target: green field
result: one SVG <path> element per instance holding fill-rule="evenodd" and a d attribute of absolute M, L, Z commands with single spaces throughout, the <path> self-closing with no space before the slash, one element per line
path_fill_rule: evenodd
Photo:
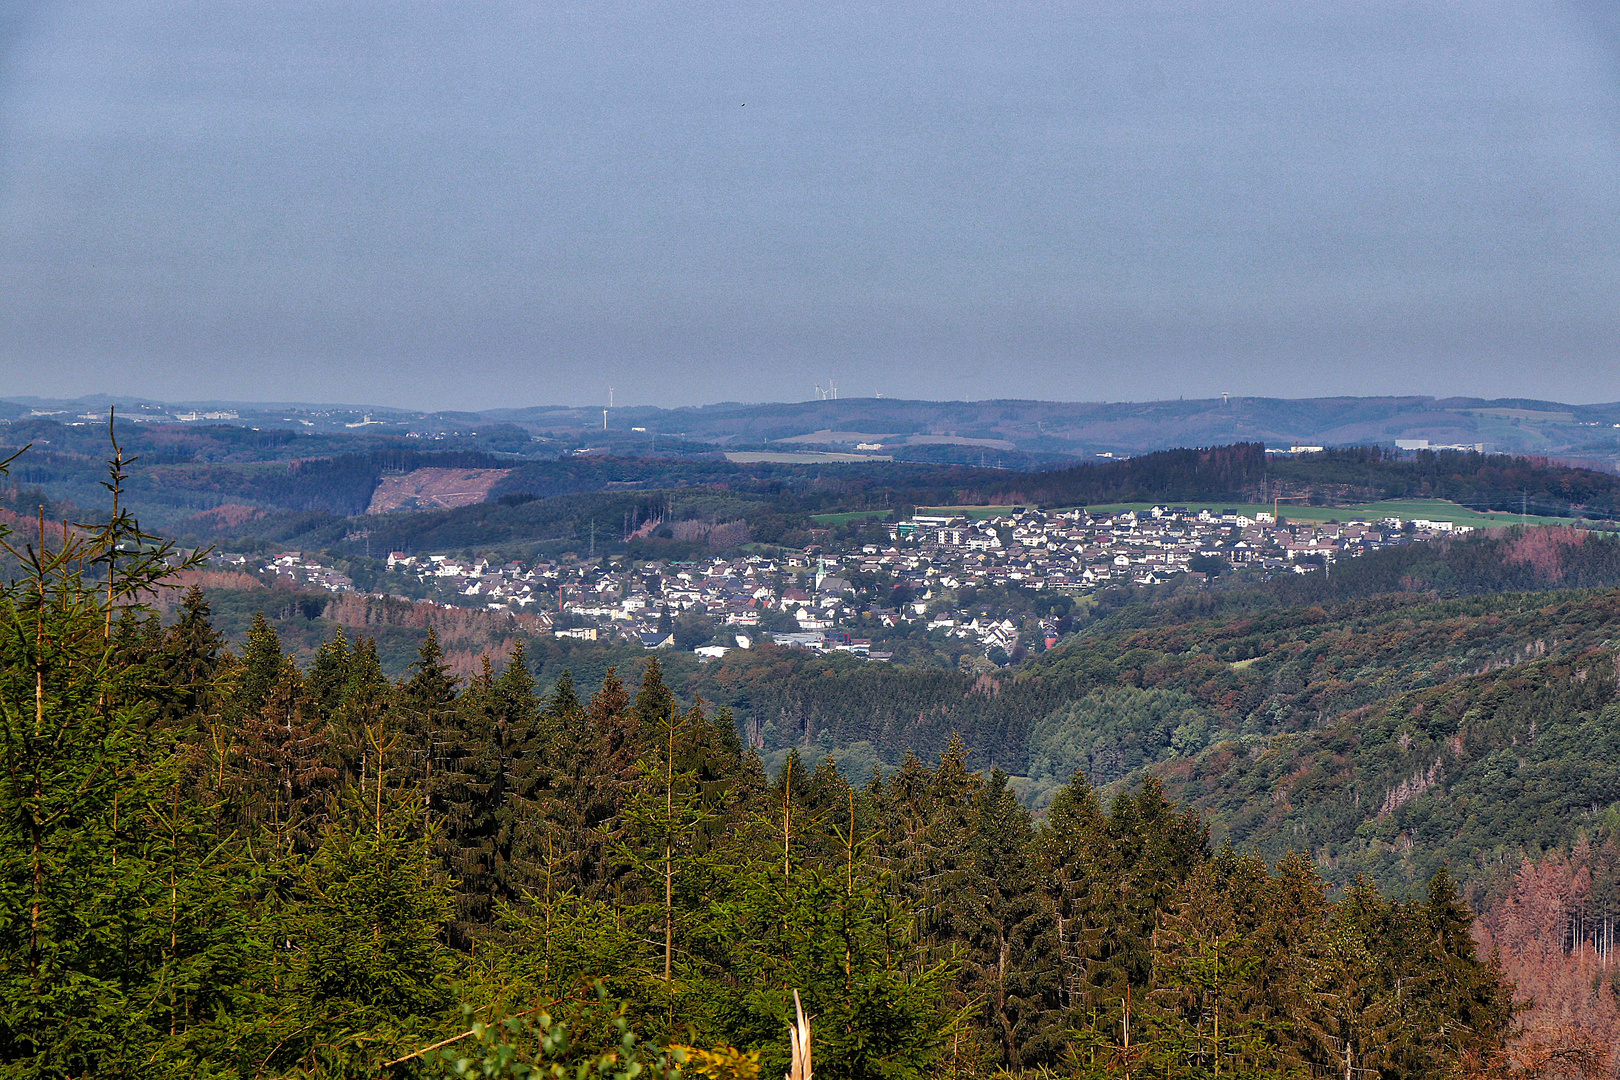
<path fill-rule="evenodd" d="M 725 453 L 726 460 L 734 463 L 807 464 L 890 462 L 894 460 L 892 455 L 797 451 L 774 452 L 737 451 Z"/>
<path fill-rule="evenodd" d="M 1358 520 L 1375 521 L 1383 517 L 1414 518 L 1449 521 L 1455 524 L 1482 528 L 1499 527 L 1522 523 L 1534 525 L 1573 524 L 1579 519 L 1494 512 L 1475 511 L 1446 500 L 1430 499 L 1426 500 L 1387 500 L 1374 503 L 1334 507 L 1315 507 L 1283 502 L 1280 508 L 1284 520 L 1309 521 L 1343 521 Z M 1197 503 L 1174 503 L 1192 510 L 1231 511 L 1252 517 L 1257 512 L 1272 512 L 1272 504 Z M 1092 513 L 1112 513 L 1150 510 L 1154 503 L 1119 503 L 1087 507 Z"/>
<path fill-rule="evenodd" d="M 1014 511 L 1014 507 L 1006 505 L 995 505 L 993 506 L 966 506 L 916 507 L 915 512 L 919 514 L 959 516 L 974 519 L 985 519 L 1002 516 L 1010 516 Z"/>
<path fill-rule="evenodd" d="M 839 525 L 866 519 L 880 519 L 889 515 L 892 511 L 879 509 L 881 510 L 868 510 L 850 511 L 816 514 L 811 515 L 811 520 L 818 524 L 827 525 Z"/>

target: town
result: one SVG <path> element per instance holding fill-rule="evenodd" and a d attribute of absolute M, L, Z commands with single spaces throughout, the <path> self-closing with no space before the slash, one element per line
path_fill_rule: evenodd
<path fill-rule="evenodd" d="M 1173 584 L 1198 589 L 1223 572 L 1246 571 L 1252 576 L 1331 571 L 1332 563 L 1384 547 L 1468 532 L 1470 527 L 1432 519 L 1293 523 L 1265 511 L 1245 513 L 1157 506 L 1147 510 L 1044 510 L 1015 507 L 972 515 L 950 511 L 921 512 L 883 525 L 889 542 L 713 557 L 693 562 L 627 562 L 577 557 L 532 563 L 391 552 L 373 594 L 449 606 L 530 613 L 529 623 L 557 636 L 596 641 L 617 639 L 652 649 L 683 648 L 707 659 L 763 641 L 819 651 L 842 651 L 879 661 L 893 658 L 884 642 L 925 631 L 929 639 L 968 647 L 999 665 L 1051 647 L 1069 627 L 1060 612 L 1100 590 Z M 260 556 L 216 554 L 214 562 L 285 586 L 341 592 L 356 590 L 354 579 L 315 555 L 284 551 Z M 1032 596 L 1048 600 L 1034 605 L 1007 601 Z"/>

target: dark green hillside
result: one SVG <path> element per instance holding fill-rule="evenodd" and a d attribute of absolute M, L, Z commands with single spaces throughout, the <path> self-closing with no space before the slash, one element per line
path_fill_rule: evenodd
<path fill-rule="evenodd" d="M 1308 732 L 1350 711 L 1376 706 L 1420 686 L 1448 686 L 1483 669 L 1525 661 L 1525 644 L 1540 641 L 1561 653 L 1620 640 L 1620 599 L 1611 591 L 1493 594 L 1441 601 L 1418 579 L 1411 593 L 1299 602 L 1265 589 L 1129 604 L 1106 616 L 1067 645 L 1027 664 L 982 677 L 944 669 L 866 665 L 852 657 L 770 649 L 734 652 L 702 666 L 688 656 L 671 657 L 671 679 L 683 692 L 728 705 L 770 752 L 793 747 L 839 753 L 859 744 L 893 764 L 909 750 L 936 754 L 960 733 L 977 765 L 1001 764 L 1038 805 L 1077 768 L 1097 783 L 1109 783 L 1221 744 Z M 1436 544 L 1431 565 L 1460 577 L 1469 567 L 1526 568 L 1517 585 L 1618 580 L 1610 567 L 1617 541 L 1590 535 L 1583 544 L 1547 542 L 1545 531 Z M 222 595 L 226 627 L 239 633 L 256 604 L 267 607 L 288 639 L 310 649 L 338 623 L 383 634 L 397 666 L 425 630 L 412 605 L 397 605 L 399 618 L 372 611 L 342 616 L 327 598 L 315 597 L 313 609 L 284 593 Z M 492 647 L 513 633 L 495 627 L 479 630 L 454 646 L 465 651 Z M 579 666 L 605 648 L 575 642 L 559 650 L 556 662 Z M 1393 549 L 1357 560 L 1365 563 L 1400 562 L 1411 549 Z M 602 659 L 579 671 L 583 682 L 607 665 Z M 469 627 L 484 625 L 482 614 L 465 612 Z M 532 654 L 553 674 L 548 650 Z"/>
<path fill-rule="evenodd" d="M 127 458 L 135 460 L 123 497 L 148 525 L 173 530 L 191 515 L 230 503 L 262 512 L 319 513 L 342 516 L 363 513 L 381 476 L 422 467 L 503 468 L 514 460 L 490 452 L 528 444 L 528 436 L 513 430 L 503 442 L 498 431 L 459 441 L 476 446 L 434 443 L 425 451 L 421 441 L 398 436 L 310 434 L 288 430 L 261 430 L 230 424 L 187 426 L 118 422 L 116 431 Z M 108 449 L 106 422 L 71 425 L 51 420 L 18 420 L 0 429 L 0 456 L 28 444 L 32 447 L 9 474 L 14 483 L 43 490 L 52 497 L 92 509 L 105 507 L 107 495 L 101 484 Z"/>
<path fill-rule="evenodd" d="M 1312 851 L 1334 880 L 1347 881 L 1364 874 L 1391 887 L 1409 886 L 1445 863 L 1458 875 L 1487 884 L 1516 870 L 1521 857 L 1573 845 L 1582 834 L 1595 835 L 1620 827 L 1620 704 L 1616 703 L 1617 658 L 1614 648 L 1587 648 L 1593 640 L 1612 641 L 1616 629 L 1607 612 L 1565 640 L 1534 640 L 1527 654 L 1548 657 L 1415 689 L 1338 717 L 1309 732 L 1221 745 L 1194 761 L 1177 763 L 1164 770 L 1172 790 L 1211 812 L 1216 831 L 1273 855 L 1296 849 Z"/>
<path fill-rule="evenodd" d="M 1443 498 L 1476 509 L 1565 515 L 1610 520 L 1620 516 L 1620 476 L 1520 457 L 1453 451 L 1400 454 L 1374 446 L 1337 449 L 1294 457 L 1268 456 L 1259 442 L 1207 448 L 1161 451 L 1124 461 L 1021 474 L 988 475 L 957 495 L 956 503 L 1032 503 L 1049 506 L 1234 498 L 1268 501 L 1277 496 L 1306 497 L 1313 505 L 1334 505 L 1399 498 Z"/>

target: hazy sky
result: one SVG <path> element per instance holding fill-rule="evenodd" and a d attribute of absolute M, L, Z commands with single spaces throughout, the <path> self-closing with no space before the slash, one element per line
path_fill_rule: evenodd
<path fill-rule="evenodd" d="M 1620 23 L 1608 3 L 1144 2 L 665 3 L 441 0 L 14 0 L 0 4 L 0 392 L 362 401 L 436 408 L 600 401 L 613 384 L 621 404 L 803 399 L 830 376 L 846 396 L 1120 398 L 1410 392 L 1620 400 Z"/>

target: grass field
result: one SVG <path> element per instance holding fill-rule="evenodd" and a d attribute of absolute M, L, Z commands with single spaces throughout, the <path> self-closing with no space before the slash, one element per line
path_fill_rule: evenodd
<path fill-rule="evenodd" d="M 1499 527 L 1522 523 L 1537 525 L 1569 524 L 1577 520 L 1572 518 L 1475 511 L 1446 500 L 1430 499 L 1426 500 L 1388 500 L 1374 503 L 1334 507 L 1314 507 L 1284 502 L 1280 507 L 1284 519 L 1300 521 L 1347 521 L 1355 519 L 1373 521 L 1386 517 L 1397 517 L 1404 520 L 1416 518 L 1449 521 L 1455 524 L 1480 528 Z M 1272 512 L 1273 504 L 1177 503 L 1193 510 L 1232 511 L 1252 517 L 1256 512 Z M 1095 513 L 1151 510 L 1154 503 L 1121 503 L 1087 507 Z"/>
<path fill-rule="evenodd" d="M 875 518 L 880 519 L 885 517 L 891 512 L 888 510 L 862 510 L 817 514 L 811 515 L 811 520 L 818 524 L 827 525 L 840 525 L 855 521 Z"/>
<path fill-rule="evenodd" d="M 814 464 L 819 463 L 865 463 L 894 461 L 892 455 L 797 451 L 775 452 L 736 451 L 724 453 L 727 460 L 736 463 Z"/>
<path fill-rule="evenodd" d="M 1002 516 L 1009 516 L 1014 512 L 1014 506 L 968 506 L 916 507 L 915 512 L 919 514 L 959 516 L 974 519 L 985 519 Z"/>

